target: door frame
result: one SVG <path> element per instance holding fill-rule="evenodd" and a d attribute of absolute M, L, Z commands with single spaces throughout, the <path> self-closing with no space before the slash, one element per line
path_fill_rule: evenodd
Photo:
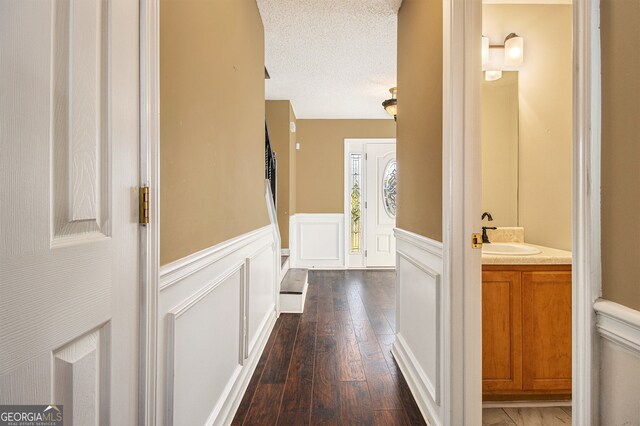
<path fill-rule="evenodd" d="M 482 0 L 444 0 L 443 15 L 443 231 L 444 265 L 443 282 L 446 316 L 451 322 L 450 335 L 445 338 L 445 363 L 444 368 L 448 375 L 444 388 L 445 404 L 444 424 L 478 424 L 481 416 L 481 328 L 480 253 L 473 253 L 470 244 L 471 233 L 479 229 L 479 187 L 472 177 L 480 175 L 479 141 L 480 43 L 482 24 Z M 573 424 L 584 426 L 597 425 L 599 417 L 598 360 L 598 342 L 593 304 L 601 295 L 600 209 L 601 117 L 599 0 L 574 0 L 573 7 L 573 257 L 572 271 Z"/>
<path fill-rule="evenodd" d="M 140 257 L 141 278 L 140 297 L 140 344 L 139 365 L 138 424 L 152 426 L 156 424 L 157 380 L 157 350 L 159 281 L 160 259 L 160 101 L 160 65 L 159 61 L 160 43 L 160 0 L 140 0 L 140 151 L 140 185 L 149 187 L 150 198 L 149 203 L 150 214 L 148 225 L 141 226 L 140 239 L 141 252 Z"/>
<path fill-rule="evenodd" d="M 363 208 L 363 214 L 361 220 L 361 226 L 362 266 L 354 266 L 350 265 L 350 201 L 349 193 L 350 183 L 350 153 L 361 153 L 363 157 L 361 173 L 363 184 L 366 178 L 366 165 L 364 157 L 365 152 L 364 145 L 369 143 L 374 144 L 392 143 L 396 145 L 396 138 L 344 138 L 344 148 L 343 165 L 344 169 L 343 178 L 344 234 L 344 259 L 346 269 L 367 269 L 364 253 L 366 249 L 366 220 L 367 210 Z M 364 185 L 362 185 L 361 192 L 361 198 L 364 202 L 366 196 L 365 194 L 366 190 Z M 357 144 L 362 144 L 362 149 L 358 150 L 354 150 L 350 147 Z M 386 268 L 376 268 L 380 270 Z"/>

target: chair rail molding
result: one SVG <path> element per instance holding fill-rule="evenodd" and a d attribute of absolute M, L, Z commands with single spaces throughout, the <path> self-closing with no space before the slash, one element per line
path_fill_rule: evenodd
<path fill-rule="evenodd" d="M 596 326 L 599 333 L 602 337 L 640 356 L 640 311 L 635 310 L 611 301 L 603 299 L 598 299 L 594 305 L 596 316 Z"/>

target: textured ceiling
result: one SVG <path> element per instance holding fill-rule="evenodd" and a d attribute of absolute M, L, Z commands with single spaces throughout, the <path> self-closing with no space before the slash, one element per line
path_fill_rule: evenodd
<path fill-rule="evenodd" d="M 391 118 L 381 106 L 381 102 L 389 97 L 388 89 L 396 85 L 397 16 L 397 12 L 402 0 L 257 0 L 265 27 L 266 63 L 271 79 L 266 81 L 266 99 L 290 99 L 298 118 Z"/>

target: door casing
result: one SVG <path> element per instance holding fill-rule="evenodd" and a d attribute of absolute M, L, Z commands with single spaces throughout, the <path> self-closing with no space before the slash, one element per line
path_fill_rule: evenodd
<path fill-rule="evenodd" d="M 479 327 L 481 316 L 481 262 L 479 252 L 472 252 L 470 241 L 472 233 L 480 228 L 480 158 L 479 124 L 480 62 L 480 38 L 482 34 L 482 2 L 478 0 L 444 0 L 443 17 L 443 229 L 444 264 L 443 284 L 446 315 L 451 322 L 445 336 L 445 362 L 443 366 L 448 377 L 444 384 L 445 412 L 444 425 L 472 425 L 481 423 L 481 363 L 477 354 L 481 353 L 481 331 Z M 600 128 L 601 122 L 599 0 L 575 0 L 573 4 L 573 219 L 572 311 L 573 321 L 573 425 L 597 425 L 599 420 L 598 359 L 598 344 L 593 304 L 601 296 L 600 237 Z"/>
<path fill-rule="evenodd" d="M 366 166 L 364 159 L 365 150 L 363 145 L 368 144 L 381 144 L 396 143 L 396 138 L 378 138 L 374 139 L 364 138 L 348 138 L 344 140 L 344 191 L 343 195 L 344 199 L 344 255 L 346 269 L 362 269 L 366 268 L 366 262 L 364 256 L 364 251 L 366 243 L 366 231 L 365 227 L 366 219 L 363 214 L 362 227 L 361 243 L 363 247 L 360 261 L 356 260 L 350 256 L 350 198 L 348 195 L 350 191 L 350 153 L 363 153 L 362 173 L 364 177 Z M 363 207 L 362 210 L 366 216 L 366 211 Z"/>

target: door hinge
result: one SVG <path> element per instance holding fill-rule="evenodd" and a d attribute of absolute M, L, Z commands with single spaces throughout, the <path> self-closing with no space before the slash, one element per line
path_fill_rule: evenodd
<path fill-rule="evenodd" d="M 483 245 L 482 240 L 482 234 L 480 233 L 472 233 L 472 248 L 475 249 L 481 249 Z"/>
<path fill-rule="evenodd" d="M 368 202 L 365 201 L 365 209 L 368 208 Z"/>
<path fill-rule="evenodd" d="M 366 152 L 365 154 L 365 160 L 369 159 L 368 158 L 368 154 Z"/>
<path fill-rule="evenodd" d="M 150 215 L 149 210 L 149 186 L 143 186 L 139 188 L 139 224 L 145 225 L 149 223 L 149 219 Z"/>
<path fill-rule="evenodd" d="M 368 250 L 365 250 L 365 257 L 369 256 L 368 255 Z"/>

